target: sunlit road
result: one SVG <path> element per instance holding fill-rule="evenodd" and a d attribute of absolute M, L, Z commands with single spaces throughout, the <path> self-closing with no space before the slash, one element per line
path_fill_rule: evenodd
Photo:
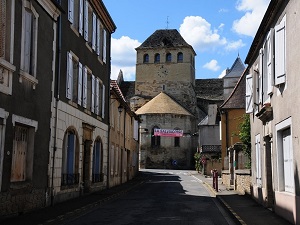
<path fill-rule="evenodd" d="M 234 224 L 229 217 L 218 203 L 216 199 L 211 196 L 200 180 L 192 176 L 188 171 L 168 170 L 142 170 L 144 182 L 140 185 L 127 193 L 96 208 L 84 215 L 80 215 L 67 221 L 63 221 L 63 224 L 73 225 L 94 224 L 131 225 L 136 224 L 141 225 L 145 224 L 156 225 L 175 225 L 179 224 L 184 225 L 202 224 L 209 225 L 213 224 L 218 225 Z"/>

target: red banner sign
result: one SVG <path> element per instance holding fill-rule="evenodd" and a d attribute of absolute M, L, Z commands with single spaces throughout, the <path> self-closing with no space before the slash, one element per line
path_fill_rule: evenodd
<path fill-rule="evenodd" d="M 163 129 L 154 129 L 154 136 L 158 136 L 171 137 L 182 137 L 183 135 L 183 130 L 179 130 Z"/>

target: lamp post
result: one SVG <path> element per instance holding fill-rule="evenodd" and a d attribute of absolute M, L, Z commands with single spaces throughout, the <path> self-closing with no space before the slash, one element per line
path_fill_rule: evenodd
<path fill-rule="evenodd" d="M 143 130 L 145 134 L 146 132 L 147 134 L 148 130 L 147 128 L 142 128 L 141 126 L 138 128 L 139 132 L 139 169 L 141 169 L 141 165 L 142 159 L 143 161 L 141 154 L 142 156 L 142 148 L 141 150 L 142 146 L 142 132 Z"/>

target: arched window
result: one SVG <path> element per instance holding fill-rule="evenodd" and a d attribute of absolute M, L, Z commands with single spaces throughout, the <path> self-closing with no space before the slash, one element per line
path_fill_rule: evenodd
<path fill-rule="evenodd" d="M 166 62 L 171 62 L 172 61 L 172 57 L 171 53 L 167 53 L 166 56 Z"/>
<path fill-rule="evenodd" d="M 78 163 L 79 155 L 79 151 L 78 147 L 79 147 L 78 139 L 73 129 L 69 129 L 65 134 L 63 143 L 63 147 L 62 168 L 62 186 L 67 185 L 71 185 L 79 183 Z"/>
<path fill-rule="evenodd" d="M 93 156 L 92 173 L 92 182 L 99 182 L 103 181 L 102 164 L 103 166 L 103 152 L 102 143 L 100 138 L 97 138 L 95 142 L 94 143 L 93 152 Z"/>
<path fill-rule="evenodd" d="M 156 52 L 154 62 L 157 63 L 161 62 L 160 61 L 160 55 L 161 54 L 157 53 Z"/>
<path fill-rule="evenodd" d="M 155 129 L 159 129 L 160 128 L 156 126 L 154 127 L 153 128 L 151 134 L 151 146 L 152 148 L 159 147 L 160 145 L 160 136 L 154 136 L 154 131 Z"/>
<path fill-rule="evenodd" d="M 180 51 L 177 55 L 177 62 L 183 62 L 183 53 L 181 52 Z"/>
<path fill-rule="evenodd" d="M 149 61 L 149 55 L 147 54 L 145 54 L 143 58 L 143 63 L 148 63 Z"/>
<path fill-rule="evenodd" d="M 180 147 L 180 137 L 174 137 L 174 147 Z M 175 130 L 181 130 L 179 128 L 175 128 Z"/>

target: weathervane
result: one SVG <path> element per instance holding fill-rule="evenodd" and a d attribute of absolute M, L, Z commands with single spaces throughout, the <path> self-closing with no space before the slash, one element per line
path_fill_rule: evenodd
<path fill-rule="evenodd" d="M 169 23 L 169 16 L 167 16 L 167 20 L 166 22 L 167 26 L 166 29 L 168 29 Z"/>

